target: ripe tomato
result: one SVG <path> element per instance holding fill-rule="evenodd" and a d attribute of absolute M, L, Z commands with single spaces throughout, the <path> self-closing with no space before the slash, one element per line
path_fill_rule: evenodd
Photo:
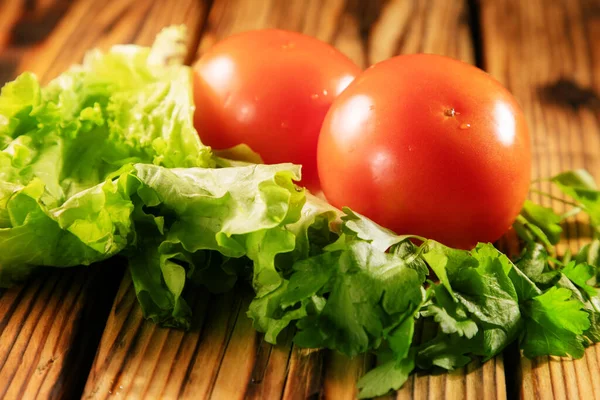
<path fill-rule="evenodd" d="M 386 60 L 369 68 L 348 87 L 333 104 L 324 121 L 318 147 L 318 168 L 325 197 L 335 206 L 348 206 L 400 234 L 415 234 L 434 239 L 453 247 L 470 248 L 478 242 L 495 241 L 510 227 L 524 203 L 530 182 L 530 140 L 523 112 L 511 94 L 486 73 L 465 63 L 437 55 L 405 55 Z"/>
<path fill-rule="evenodd" d="M 194 66 L 195 78 L 195 125 L 203 142 L 218 150 L 244 143 L 260 154 L 265 163 L 291 162 L 303 165 L 303 184 L 313 189 L 318 189 L 318 177 L 316 163 L 316 151 L 319 132 L 324 118 L 332 102 L 361 71 L 351 60 L 329 45 L 316 39 L 299 33 L 277 30 L 258 30 L 235 35 L 217 44 L 201 57 Z"/>

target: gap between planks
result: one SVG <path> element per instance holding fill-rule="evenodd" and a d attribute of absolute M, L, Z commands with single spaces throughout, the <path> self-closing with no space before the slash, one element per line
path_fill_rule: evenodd
<path fill-rule="evenodd" d="M 121 279 L 123 268 L 118 258 L 93 266 L 45 273 L 24 285 L 0 291 L 0 398 L 76 398 L 81 394 L 109 311 Z M 176 7 L 168 7 L 169 1 L 131 0 L 106 3 L 91 0 L 34 2 L 6 0 L 0 3 L 0 79 L 12 79 L 23 70 L 34 71 L 44 83 L 75 63 L 79 63 L 87 49 L 97 47 L 105 49 L 111 44 L 122 43 L 150 44 L 161 27 L 175 23 L 187 23 L 193 40 L 198 41 L 200 27 L 206 16 L 202 4 L 194 0 L 179 1 Z M 195 49 L 197 42 L 190 47 Z"/>
<path fill-rule="evenodd" d="M 530 128 L 533 145 L 533 178 L 546 178 L 568 169 L 586 168 L 596 177 L 600 177 L 600 63 L 600 50 L 596 39 L 600 34 L 600 5 L 597 1 L 571 0 L 543 1 L 496 0 L 480 2 L 484 67 L 511 90 L 524 109 Z M 600 370 L 597 344 L 587 349 L 583 359 L 571 360 L 552 357 L 541 357 L 531 360 L 521 357 L 517 350 L 510 356 L 517 368 L 507 380 L 515 384 L 510 394 L 524 398 L 550 399 L 555 398 L 600 398 L 600 382 L 596 377 Z M 568 248 L 576 252 L 591 236 L 591 230 L 585 218 L 571 218 L 566 225 L 566 239 L 559 244 L 559 251 L 563 252 Z M 567 211 L 560 202 L 534 196 L 536 201 L 560 211 Z M 560 196 L 549 184 L 539 182 L 536 188 Z"/>
<path fill-rule="evenodd" d="M 227 296 L 205 298 L 196 304 L 198 316 L 206 308 L 207 315 L 197 317 L 203 321 L 201 330 L 184 333 L 170 333 L 141 321 L 141 333 L 132 340 L 127 340 L 126 332 L 119 333 L 124 320 L 140 321 L 141 313 L 126 278 L 122 284 L 115 306 L 129 296 L 133 307 L 125 311 L 114 307 L 86 388 L 86 396 L 104 398 L 111 393 L 125 393 L 131 397 L 152 397 L 160 394 L 161 398 L 191 397 L 200 398 L 283 398 L 288 399 L 321 397 L 339 399 L 355 398 L 355 380 L 372 364 L 372 357 L 360 357 L 350 360 L 334 353 L 294 348 L 288 335 L 281 345 L 272 347 L 260 340 L 245 314 L 248 299 L 235 300 Z M 442 1 L 379 1 L 368 2 L 336 0 L 326 1 L 289 1 L 215 0 L 199 43 L 199 55 L 223 37 L 243 30 L 272 27 L 301 31 L 331 43 L 363 67 L 401 52 L 431 52 L 449 55 L 473 63 L 474 55 L 469 24 L 469 12 L 466 3 Z M 450 374 L 412 376 L 397 398 L 443 398 L 447 396 L 478 398 L 483 386 L 487 398 L 506 398 L 503 364 L 501 356 L 481 366 L 476 363 Z M 148 363 L 141 374 L 138 365 Z M 188 351 L 172 350 L 185 347 Z"/>

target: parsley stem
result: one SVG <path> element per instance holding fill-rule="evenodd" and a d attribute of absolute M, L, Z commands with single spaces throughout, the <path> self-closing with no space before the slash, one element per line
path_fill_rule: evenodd
<path fill-rule="evenodd" d="M 548 261 L 550 261 L 556 265 L 563 267 L 564 267 L 565 264 L 559 260 L 559 259 L 555 257 L 549 256 L 548 259 Z M 552 266 L 551 264 L 548 265 Z M 555 269 L 557 268 L 552 268 Z"/>
<path fill-rule="evenodd" d="M 580 204 L 566 200 L 545 192 L 535 189 L 530 189 L 531 192 L 542 195 L 543 196 L 563 203 L 575 207 L 579 208 Z"/>
<path fill-rule="evenodd" d="M 566 219 L 572 216 L 576 215 L 582 211 L 581 207 L 575 207 L 566 212 L 561 215 L 561 219 Z"/>
<path fill-rule="evenodd" d="M 530 186 L 532 186 L 538 183 L 547 182 L 551 182 L 551 179 L 547 178 L 539 178 L 531 181 Z"/>

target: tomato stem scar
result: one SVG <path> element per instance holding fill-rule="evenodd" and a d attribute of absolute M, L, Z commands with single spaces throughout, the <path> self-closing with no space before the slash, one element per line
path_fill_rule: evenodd
<path fill-rule="evenodd" d="M 449 117 L 454 117 L 456 114 L 456 110 L 455 112 L 454 108 L 449 108 L 451 109 L 446 109 L 444 112 L 445 115 Z"/>

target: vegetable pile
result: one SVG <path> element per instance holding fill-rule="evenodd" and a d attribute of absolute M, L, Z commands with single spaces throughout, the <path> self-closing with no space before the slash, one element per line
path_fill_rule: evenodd
<path fill-rule="evenodd" d="M 528 201 L 514 226 L 525 246 L 521 255 L 513 261 L 490 244 L 480 244 L 471 251 L 450 248 L 436 241 L 416 236 L 399 236 L 347 208 L 341 211 L 296 186 L 301 167 L 290 164 L 262 165 L 222 159 L 201 143 L 193 124 L 194 107 L 191 69 L 183 64 L 182 27 L 164 29 L 153 47 L 116 46 L 106 53 L 90 52 L 83 62 L 42 87 L 34 75 L 26 73 L 4 87 L 0 96 L 0 285 L 7 286 L 25 279 L 41 266 L 62 267 L 86 265 L 118 255 L 126 257 L 140 305 L 146 317 L 163 325 L 187 329 L 193 316 L 185 298 L 190 291 L 207 289 L 216 293 L 231 290 L 238 281 L 250 281 L 256 294 L 247 313 L 267 341 L 275 344 L 282 329 L 295 329 L 294 343 L 303 347 L 332 349 L 351 356 L 371 351 L 377 353 L 378 365 L 359 380 L 360 397 L 372 397 L 400 387 L 414 369 L 458 368 L 477 358 L 488 360 L 516 340 L 527 357 L 546 355 L 582 357 L 585 347 L 600 340 L 600 298 L 596 284 L 600 268 L 600 240 L 595 239 L 576 255 L 557 256 L 555 246 L 561 237 L 561 219 L 580 211 L 588 214 L 597 235 L 600 231 L 600 194 L 592 178 L 584 171 L 567 172 L 551 180 L 578 208 L 564 216 Z M 428 319 L 438 332 L 432 340 L 417 344 L 413 339 L 416 324 Z"/>

